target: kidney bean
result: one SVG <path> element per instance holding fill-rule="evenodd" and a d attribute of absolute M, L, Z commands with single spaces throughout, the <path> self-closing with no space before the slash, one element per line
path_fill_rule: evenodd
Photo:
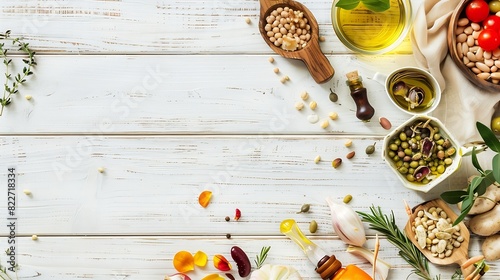
<path fill-rule="evenodd" d="M 241 277 L 245 277 L 249 275 L 251 271 L 251 264 L 249 259 L 245 252 L 239 247 L 234 245 L 231 249 L 231 255 L 233 259 L 236 263 L 238 268 L 238 273 Z"/>

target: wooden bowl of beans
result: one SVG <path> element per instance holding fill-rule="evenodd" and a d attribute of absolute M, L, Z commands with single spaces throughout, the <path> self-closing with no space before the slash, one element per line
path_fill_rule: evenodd
<path fill-rule="evenodd" d="M 487 1 L 483 0 L 462 0 L 451 15 L 448 31 L 448 42 L 449 52 L 452 59 L 467 79 L 480 88 L 490 91 L 500 91 L 500 85 L 500 43 L 500 0 Z"/>

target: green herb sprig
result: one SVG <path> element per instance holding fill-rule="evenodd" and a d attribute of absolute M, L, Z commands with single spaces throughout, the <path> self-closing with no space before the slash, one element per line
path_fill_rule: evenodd
<path fill-rule="evenodd" d="M 27 81 L 27 77 L 33 75 L 32 69 L 36 65 L 35 56 L 35 52 L 31 50 L 28 43 L 23 42 L 21 38 L 10 38 L 11 31 L 8 30 L 4 33 L 0 33 L 0 57 L 3 58 L 3 63 L 5 66 L 5 79 L 3 96 L 0 100 L 1 109 L 0 110 L 0 117 L 3 113 L 4 108 L 12 102 L 11 96 L 19 93 L 19 86 L 23 84 Z M 25 54 L 28 57 L 22 59 L 25 65 L 22 70 L 22 72 L 15 74 L 9 72 L 12 65 L 12 59 L 8 57 L 8 53 L 9 49 L 3 41 L 11 41 L 13 46 L 19 51 Z"/>
<path fill-rule="evenodd" d="M 264 263 L 267 258 L 268 253 L 271 248 L 270 246 L 266 247 L 262 247 L 262 248 L 259 255 L 256 256 L 255 265 L 256 263 L 256 269 L 260 269 Z"/>
<path fill-rule="evenodd" d="M 475 199 L 482 196 L 486 191 L 486 190 L 491 184 L 495 184 L 500 188 L 500 142 L 491 129 L 485 125 L 479 122 L 476 122 L 476 127 L 486 146 L 497 154 L 492 159 L 492 170 L 483 170 L 478 161 L 477 156 L 476 147 L 472 148 L 471 157 L 472 163 L 480 175 L 473 178 L 467 188 L 467 190 L 458 190 L 448 191 L 441 194 L 441 198 L 449 204 L 456 204 L 462 201 L 461 213 L 457 219 L 455 220 L 453 226 L 461 222 L 469 212 L 474 204 Z"/>
<path fill-rule="evenodd" d="M 355 8 L 360 4 L 358 3 L 363 3 L 364 6 L 370 10 L 374 12 L 382 12 L 388 10 L 390 7 L 390 0 L 340 0 L 336 3 L 336 7 L 338 7 L 347 10 L 351 10 Z"/>
<path fill-rule="evenodd" d="M 380 207 L 370 206 L 371 215 L 370 213 L 357 212 L 360 216 L 363 222 L 369 223 L 369 227 L 387 236 L 388 241 L 399 249 L 399 255 L 409 264 L 414 268 L 413 273 L 426 280 L 439 280 L 441 276 L 432 277 L 429 271 L 428 261 L 425 257 L 398 227 L 395 221 L 394 214 L 391 210 L 390 216 L 383 214 Z"/>

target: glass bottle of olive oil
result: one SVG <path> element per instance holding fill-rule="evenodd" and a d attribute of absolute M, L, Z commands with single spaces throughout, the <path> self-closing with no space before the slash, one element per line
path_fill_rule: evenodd
<path fill-rule="evenodd" d="M 348 10 L 340 8 L 335 8 L 336 1 L 334 1 L 332 12 L 332 21 L 335 22 L 334 28 L 340 40 L 348 47 L 362 52 L 375 53 L 388 48 L 395 43 L 404 39 L 403 32 L 407 32 L 409 28 L 409 17 L 411 17 L 411 6 L 407 0 L 390 0 L 390 8 L 383 12 L 374 12 L 368 9 L 360 2 L 358 6 L 352 10 Z"/>

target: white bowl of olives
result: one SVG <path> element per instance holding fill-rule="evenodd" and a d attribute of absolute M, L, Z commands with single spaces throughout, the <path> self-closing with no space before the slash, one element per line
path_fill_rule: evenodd
<path fill-rule="evenodd" d="M 443 181 L 460 167 L 462 156 L 472 151 L 472 147 L 462 147 L 442 123 L 436 118 L 424 115 L 415 115 L 390 133 L 384 138 L 383 155 L 384 160 L 394 172 L 406 188 L 426 193 Z M 482 146 L 477 148 L 479 150 L 484 149 Z"/>

